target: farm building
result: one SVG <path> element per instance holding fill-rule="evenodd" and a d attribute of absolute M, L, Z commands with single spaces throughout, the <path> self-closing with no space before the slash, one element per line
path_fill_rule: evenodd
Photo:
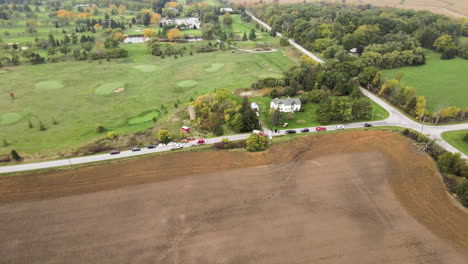
<path fill-rule="evenodd" d="M 272 100 L 270 104 L 270 108 L 277 109 L 281 112 L 292 112 L 299 111 L 301 107 L 301 102 L 299 98 L 291 98 L 289 97 L 285 99 L 280 99 L 276 98 Z"/>

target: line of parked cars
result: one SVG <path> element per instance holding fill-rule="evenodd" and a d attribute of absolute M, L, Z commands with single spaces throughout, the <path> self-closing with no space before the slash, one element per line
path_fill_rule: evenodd
<path fill-rule="evenodd" d="M 167 144 L 160 143 L 162 144 L 157 145 L 151 144 L 147 146 L 147 149 L 152 149 L 164 147 L 168 146 L 171 147 L 170 150 L 174 150 L 184 148 L 184 145 L 179 143 L 171 142 Z M 205 140 L 202 138 L 196 139 L 198 140 L 185 141 L 185 143 L 193 143 L 194 145 L 198 145 L 205 144 Z M 111 150 L 110 153 L 112 155 L 120 154 L 120 150 Z M 138 147 L 134 147 L 130 149 L 133 152 L 141 151 L 141 148 Z"/>
<path fill-rule="evenodd" d="M 316 127 L 315 130 L 316 132 L 325 131 L 327 130 L 326 127 Z M 297 133 L 297 131 L 292 129 L 284 131 L 287 134 L 293 134 Z M 335 128 L 336 130 L 340 130 L 344 129 L 344 125 L 336 125 Z M 305 133 L 310 132 L 309 128 L 304 128 L 300 130 L 301 133 Z"/>

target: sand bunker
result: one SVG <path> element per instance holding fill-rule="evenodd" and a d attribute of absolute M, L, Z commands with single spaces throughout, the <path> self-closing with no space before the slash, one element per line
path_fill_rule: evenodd
<path fill-rule="evenodd" d="M 156 71 L 157 67 L 153 65 L 137 65 L 132 67 L 143 72 L 152 72 Z"/>
<path fill-rule="evenodd" d="M 35 86 L 38 90 L 43 90 L 41 91 L 50 90 L 55 90 L 63 88 L 64 86 L 60 81 L 56 81 L 50 80 L 52 81 L 45 81 L 37 83 Z"/>
<path fill-rule="evenodd" d="M 95 90 L 95 94 L 100 95 L 109 95 L 114 93 L 114 91 L 124 86 L 124 83 L 122 82 L 111 82 L 113 83 L 108 83 L 100 86 Z"/>
<path fill-rule="evenodd" d="M 182 88 L 191 88 L 197 86 L 198 82 L 194 80 L 184 80 L 186 81 L 182 81 L 178 83 L 177 82 L 177 86 L 181 87 Z"/>
<path fill-rule="evenodd" d="M 120 93 L 124 91 L 125 89 L 126 88 L 121 88 L 123 87 L 119 88 L 113 91 L 116 93 Z"/>

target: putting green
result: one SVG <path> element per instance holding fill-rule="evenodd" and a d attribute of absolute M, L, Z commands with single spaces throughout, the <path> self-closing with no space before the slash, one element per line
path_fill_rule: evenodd
<path fill-rule="evenodd" d="M 35 83 L 35 87 L 40 90 L 54 90 L 63 88 L 65 86 L 59 81 L 42 81 L 44 82 L 40 82 L 36 84 Z"/>
<path fill-rule="evenodd" d="M 137 116 L 128 119 L 127 123 L 131 125 L 143 123 L 148 122 L 153 120 L 154 117 L 158 118 L 160 115 L 159 111 L 150 110 L 152 111 L 147 111 L 142 113 Z"/>
<path fill-rule="evenodd" d="M 182 88 L 191 88 L 197 86 L 198 82 L 194 80 L 184 80 L 186 81 L 182 81 L 178 83 L 177 82 L 177 86 L 181 87 Z"/>
<path fill-rule="evenodd" d="M 5 126 L 13 124 L 21 120 L 23 116 L 22 115 L 18 113 L 13 112 L 11 113 L 7 113 L 0 115 L 0 126 Z"/>
<path fill-rule="evenodd" d="M 267 74 L 262 74 L 257 77 L 264 79 L 265 78 L 273 78 L 278 79 L 283 78 L 283 75 L 279 73 L 265 73 Z"/>
<path fill-rule="evenodd" d="M 153 72 L 157 69 L 156 66 L 152 65 L 137 65 L 132 67 L 143 72 Z"/>
<path fill-rule="evenodd" d="M 214 72 L 218 72 L 224 65 L 225 64 L 211 64 L 211 67 L 207 69 L 205 69 L 205 72 L 214 73 Z"/>
<path fill-rule="evenodd" d="M 95 90 L 95 94 L 100 95 L 106 95 L 113 94 L 116 89 L 124 87 L 124 83 L 122 82 L 111 82 L 113 83 L 108 83 L 100 86 Z"/>

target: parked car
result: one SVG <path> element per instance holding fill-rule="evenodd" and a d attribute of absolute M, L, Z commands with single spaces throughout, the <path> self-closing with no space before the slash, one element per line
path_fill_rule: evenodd
<path fill-rule="evenodd" d="M 337 125 L 334 127 L 338 130 L 340 130 L 344 129 L 344 126 L 343 125 Z"/>
<path fill-rule="evenodd" d="M 365 123 L 364 126 L 365 127 L 373 127 L 373 125 L 369 123 Z"/>
<path fill-rule="evenodd" d="M 151 144 L 147 146 L 148 149 L 152 149 L 156 148 L 156 145 Z"/>
<path fill-rule="evenodd" d="M 161 143 L 157 146 L 160 147 L 165 147 L 167 145 L 162 143 Z"/>
<path fill-rule="evenodd" d="M 200 138 L 197 140 L 197 144 L 205 144 L 205 140 L 202 138 Z"/>
<path fill-rule="evenodd" d="M 301 130 L 302 133 L 309 132 L 311 131 L 307 128 L 305 128 Z"/>
<path fill-rule="evenodd" d="M 131 152 L 140 151 L 141 151 L 141 149 L 137 147 L 133 147 L 131 150 L 133 151 Z"/>
<path fill-rule="evenodd" d="M 180 144 L 175 144 L 171 149 L 171 150 L 175 150 L 183 148 L 184 147 Z"/>
<path fill-rule="evenodd" d="M 253 133 L 254 134 L 258 134 L 262 136 L 268 136 L 266 134 L 259 130 L 253 130 L 252 134 Z"/>
<path fill-rule="evenodd" d="M 328 130 L 324 127 L 316 127 L 316 129 L 315 129 L 317 132 L 321 131 L 325 131 Z"/>
<path fill-rule="evenodd" d="M 177 144 L 173 142 L 169 142 L 167 145 L 169 146 L 173 146 Z"/>
<path fill-rule="evenodd" d="M 298 132 L 295 130 L 286 130 L 285 133 L 288 134 L 294 134 Z"/>
<path fill-rule="evenodd" d="M 114 150 L 110 151 L 110 153 L 111 155 L 120 154 L 120 151 L 118 150 Z"/>

